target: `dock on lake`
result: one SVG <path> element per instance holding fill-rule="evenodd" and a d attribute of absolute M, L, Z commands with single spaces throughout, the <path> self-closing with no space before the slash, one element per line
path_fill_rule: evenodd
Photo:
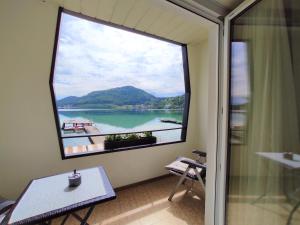
<path fill-rule="evenodd" d="M 70 131 L 83 130 L 85 126 L 93 126 L 93 122 L 92 122 L 88 120 L 83 120 L 71 119 L 73 120 L 68 120 L 63 122 L 62 129 L 66 131 Z"/>
<path fill-rule="evenodd" d="M 87 145 L 69 146 L 64 149 L 66 154 L 70 154 L 83 153 L 97 151 L 104 151 L 104 146 L 105 136 L 92 136 L 88 137 L 91 143 L 91 144 Z M 87 134 L 91 134 L 96 135 L 100 134 L 100 131 L 91 121 L 87 120 L 77 120 L 76 119 L 72 120 L 64 121 L 62 128 L 63 130 L 67 131 L 71 131 L 75 132 L 79 131 L 83 131 Z"/>
<path fill-rule="evenodd" d="M 183 123 L 174 119 L 160 119 L 161 122 L 166 123 L 180 124 L 181 124 Z"/>
<path fill-rule="evenodd" d="M 93 145 L 94 144 L 103 144 L 104 147 L 104 144 L 105 136 L 93 136 L 89 137 L 89 138 Z M 94 126 L 84 126 L 84 129 L 87 134 L 100 134 L 100 132 L 98 128 Z"/>

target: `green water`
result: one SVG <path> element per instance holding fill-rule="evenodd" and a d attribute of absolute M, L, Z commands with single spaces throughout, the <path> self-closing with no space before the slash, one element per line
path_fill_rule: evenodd
<path fill-rule="evenodd" d="M 135 111 L 99 110 L 59 110 L 59 114 L 60 124 L 62 125 L 65 120 L 74 119 L 83 119 L 92 121 L 99 130 L 101 134 L 121 133 L 126 132 L 132 132 L 156 130 L 175 128 L 181 128 L 181 124 L 164 123 L 159 120 L 164 119 L 171 119 L 179 121 L 182 121 L 183 112 L 181 111 L 159 110 Z M 157 136 L 159 142 L 180 141 L 181 129 L 177 130 L 154 132 L 153 135 Z M 65 139 L 64 142 L 65 146 L 73 146 L 80 145 L 89 144 L 88 138 L 84 138 L 78 139 Z"/>
<path fill-rule="evenodd" d="M 102 128 L 103 132 L 117 130 L 122 129 L 126 130 L 126 129 L 130 130 L 136 128 L 144 126 L 145 128 L 149 127 L 151 130 L 154 126 L 157 129 L 162 129 L 168 127 L 178 127 L 178 125 L 162 123 L 161 124 L 160 119 L 165 118 L 176 119 L 174 120 L 182 121 L 182 111 L 166 111 L 162 110 L 142 111 L 118 111 L 96 110 L 63 110 L 65 111 L 59 111 L 60 122 L 70 119 L 86 119 L 91 121 L 95 123 L 98 128 Z"/>

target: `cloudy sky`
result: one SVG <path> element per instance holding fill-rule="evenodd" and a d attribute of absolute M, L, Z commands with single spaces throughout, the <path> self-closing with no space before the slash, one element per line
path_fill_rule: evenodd
<path fill-rule="evenodd" d="M 96 90 L 103 90 L 116 87 L 131 85 L 144 90 L 158 97 L 176 96 L 184 93 L 184 81 L 181 50 L 181 46 L 176 45 L 133 33 L 81 19 L 67 14 L 62 14 L 58 49 L 55 69 L 54 86 L 57 100 L 69 96 L 81 96 Z"/>
<path fill-rule="evenodd" d="M 232 84 L 231 82 L 232 90 L 232 96 L 237 97 L 241 97 L 245 98 L 249 97 L 250 93 L 249 73 L 248 62 L 248 52 L 247 43 L 245 42 L 233 42 L 232 45 Z"/>

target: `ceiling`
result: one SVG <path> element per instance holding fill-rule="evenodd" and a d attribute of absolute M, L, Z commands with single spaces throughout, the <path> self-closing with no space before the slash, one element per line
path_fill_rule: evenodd
<path fill-rule="evenodd" d="M 170 0 L 174 2 L 175 1 L 179 4 L 185 3 L 193 5 L 198 8 L 206 11 L 208 10 L 213 15 L 217 17 L 223 17 L 225 16 L 238 5 L 245 0 Z"/>
<path fill-rule="evenodd" d="M 155 35 L 186 44 L 198 43 L 207 38 L 209 28 L 214 25 L 213 23 L 205 19 L 164 0 L 86 0 L 49 0 L 45 2 L 51 1 L 67 9 L 87 15 L 91 17 L 121 25 Z"/>

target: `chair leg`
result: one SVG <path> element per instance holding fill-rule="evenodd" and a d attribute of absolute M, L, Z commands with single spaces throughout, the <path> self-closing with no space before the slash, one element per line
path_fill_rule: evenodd
<path fill-rule="evenodd" d="M 191 180 L 191 182 L 189 186 L 188 186 L 186 190 L 186 194 L 187 194 L 193 190 L 194 180 Z M 187 181 L 186 179 L 185 181 Z"/>
<path fill-rule="evenodd" d="M 190 169 L 190 168 L 189 166 L 180 178 L 178 182 L 172 191 L 168 199 L 170 201 L 172 201 L 172 199 L 177 190 L 186 178 L 187 175 Z"/>
<path fill-rule="evenodd" d="M 204 191 L 205 191 L 205 186 L 203 181 L 200 175 L 200 174 L 197 169 L 194 168 L 194 170 L 199 182 L 201 185 Z"/>

